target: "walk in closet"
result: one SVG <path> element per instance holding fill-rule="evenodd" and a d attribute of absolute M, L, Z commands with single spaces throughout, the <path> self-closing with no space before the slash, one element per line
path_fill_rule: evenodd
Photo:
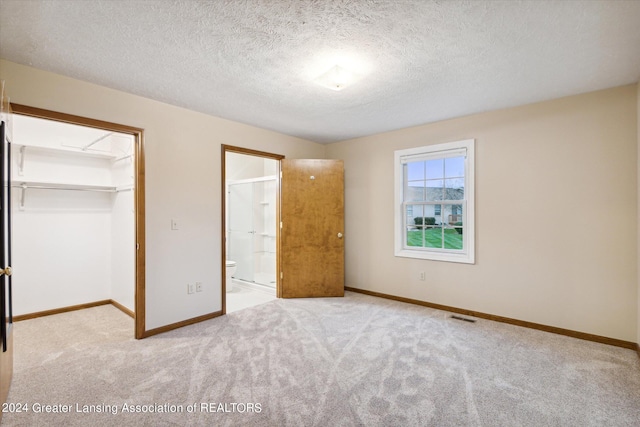
<path fill-rule="evenodd" d="M 14 315 L 21 315 L 110 300 L 134 313 L 135 277 L 134 138 L 130 135 L 26 116 L 16 115 L 13 124 L 12 170 L 14 298 Z"/>

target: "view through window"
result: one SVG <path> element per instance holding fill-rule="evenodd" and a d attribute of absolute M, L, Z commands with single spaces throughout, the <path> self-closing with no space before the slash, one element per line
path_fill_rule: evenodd
<path fill-rule="evenodd" d="M 473 140 L 456 142 L 396 151 L 396 211 L 396 255 L 450 261 L 473 262 L 473 147 Z"/>

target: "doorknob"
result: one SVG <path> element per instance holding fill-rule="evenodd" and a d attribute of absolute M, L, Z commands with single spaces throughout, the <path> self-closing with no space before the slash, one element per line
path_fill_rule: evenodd
<path fill-rule="evenodd" d="M 341 239 L 343 236 L 343 234 L 339 232 L 338 234 L 337 232 L 337 237 Z"/>
<path fill-rule="evenodd" d="M 9 266 L 8 266 L 4 269 L 0 269 L 0 276 L 2 275 L 11 276 L 12 272 L 12 268 Z"/>

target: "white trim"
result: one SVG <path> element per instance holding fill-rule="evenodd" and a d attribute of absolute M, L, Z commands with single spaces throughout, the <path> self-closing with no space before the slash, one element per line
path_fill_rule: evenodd
<path fill-rule="evenodd" d="M 422 161 L 426 160 L 439 159 L 450 158 L 455 157 L 466 156 L 466 147 L 461 149 L 451 149 L 441 150 L 430 152 L 421 152 L 414 154 L 406 154 L 400 156 L 400 162 L 403 164 L 411 162 Z"/>
<path fill-rule="evenodd" d="M 475 139 L 464 140 L 394 151 L 394 256 L 473 264 L 475 263 L 475 157 L 474 149 L 475 145 Z M 409 161 L 417 161 L 446 157 L 465 155 L 465 199 L 458 204 L 464 204 L 463 213 L 465 217 L 463 237 L 463 250 L 432 249 L 424 248 L 408 249 L 405 244 L 406 234 L 405 214 L 403 209 L 404 201 L 404 183 L 405 179 L 403 164 Z M 442 204 L 435 201 L 427 204 Z"/>

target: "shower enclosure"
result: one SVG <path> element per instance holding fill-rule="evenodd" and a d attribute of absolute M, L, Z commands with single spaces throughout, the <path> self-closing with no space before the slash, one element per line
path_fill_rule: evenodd
<path fill-rule="evenodd" d="M 270 287 L 275 289 L 276 277 L 276 176 L 265 177 L 227 182 L 227 222 L 228 226 L 227 235 L 227 259 L 236 261 L 237 268 L 233 278 Z"/>

